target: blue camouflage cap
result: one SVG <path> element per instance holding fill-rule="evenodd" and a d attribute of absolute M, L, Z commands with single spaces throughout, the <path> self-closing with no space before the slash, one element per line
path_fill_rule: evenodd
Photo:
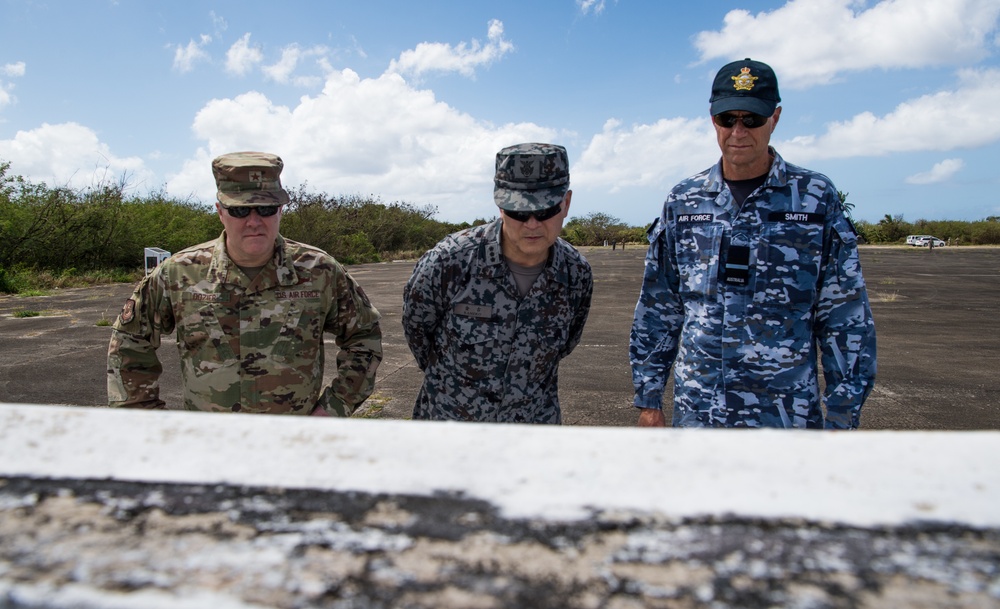
<path fill-rule="evenodd" d="M 496 204 L 502 209 L 510 211 L 536 211 L 553 207 L 561 202 L 569 189 L 568 154 L 563 146 L 541 143 L 523 143 L 502 149 L 496 156 L 496 166 L 494 196 Z"/>
<path fill-rule="evenodd" d="M 746 59 L 729 63 L 719 70 L 715 78 L 712 89 L 710 113 L 714 116 L 727 111 L 743 111 L 770 117 L 780 101 L 777 78 L 771 67 L 764 63 L 746 58 Z"/>
<path fill-rule="evenodd" d="M 280 177 L 283 167 L 283 160 L 275 154 L 248 151 L 228 153 L 215 158 L 212 163 L 212 168 L 218 189 L 217 196 L 219 202 L 226 206 L 261 206 L 284 205 L 289 202 L 288 193 L 282 188 Z"/>

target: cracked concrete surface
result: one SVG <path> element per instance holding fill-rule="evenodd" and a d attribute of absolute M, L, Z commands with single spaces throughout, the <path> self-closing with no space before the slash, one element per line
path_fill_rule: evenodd
<path fill-rule="evenodd" d="M 864 608 L 931 607 L 972 608 L 1000 606 L 1000 532 L 957 526 L 842 527 L 795 520 L 710 519 L 672 522 L 644 516 L 602 515 L 572 523 L 504 518 L 486 502 L 454 497 L 379 496 L 364 493 L 103 481 L 8 478 L 0 480 L 0 607 L 88 608 L 93 607 L 302 607 L 441 608 L 564 607 L 624 609 L 634 607 L 740 607 Z"/>
<path fill-rule="evenodd" d="M 1000 432 L 880 432 L 820 433 L 568 428 L 300 418 L 0 404 L 0 609 L 357 608 L 557 607 L 607 609 L 653 608 L 1000 608 L 1000 470 Z"/>

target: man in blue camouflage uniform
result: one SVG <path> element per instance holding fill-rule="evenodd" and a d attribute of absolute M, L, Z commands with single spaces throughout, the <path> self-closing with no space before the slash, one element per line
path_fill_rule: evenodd
<path fill-rule="evenodd" d="M 372 392 L 376 370 L 382 357 L 379 315 L 360 287 L 334 258 L 316 248 L 282 238 L 278 231 L 283 206 L 289 199 L 279 180 L 284 162 L 274 154 L 243 152 L 219 156 L 212 163 L 218 189 L 217 212 L 225 230 L 218 239 L 183 250 L 162 263 L 139 284 L 114 324 L 108 358 L 109 406 L 158 409 L 169 407 L 204 411 L 349 416 Z M 156 354 L 162 336 L 176 331 L 184 387 L 183 404 L 166 405 L 159 397 L 159 378 L 162 368 Z M 324 331 L 333 335 L 339 348 L 336 378 L 324 388 Z"/>
<path fill-rule="evenodd" d="M 674 365 L 674 427 L 760 427 L 853 429 L 859 426 L 861 406 L 872 390 L 876 369 L 875 330 L 859 260 L 856 234 L 845 213 L 836 188 L 826 176 L 786 163 L 768 143 L 781 114 L 777 80 L 769 65 L 748 59 L 725 65 L 715 77 L 710 103 L 722 159 L 717 165 L 676 185 L 665 201 L 661 216 L 650 229 L 643 284 L 631 332 L 630 357 L 640 426 L 665 426 L 662 401 L 669 370 Z M 826 385 L 821 406 L 818 366 L 820 359 Z"/>
<path fill-rule="evenodd" d="M 403 327 L 410 349 L 425 377 L 413 411 L 414 419 L 560 424 L 562 419 L 557 390 L 559 363 L 579 342 L 590 307 L 593 284 L 590 266 L 579 252 L 558 237 L 571 203 L 566 148 L 548 144 L 522 144 L 505 148 L 497 154 L 494 197 L 502 215 L 494 222 L 449 235 L 421 258 L 404 290 Z"/>

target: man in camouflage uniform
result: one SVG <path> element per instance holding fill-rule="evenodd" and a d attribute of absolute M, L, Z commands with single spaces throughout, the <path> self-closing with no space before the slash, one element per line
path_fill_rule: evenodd
<path fill-rule="evenodd" d="M 548 144 L 522 144 L 505 148 L 497 153 L 494 198 L 503 215 L 494 222 L 449 235 L 420 259 L 404 291 L 403 327 L 411 350 L 425 377 L 412 416 L 416 419 L 560 424 L 561 416 L 557 390 L 559 363 L 579 342 L 590 307 L 593 284 L 590 266 L 579 252 L 558 237 L 571 203 L 566 148 Z"/>
<path fill-rule="evenodd" d="M 285 239 L 278 232 L 282 207 L 289 199 L 279 180 L 284 162 L 274 154 L 243 152 L 218 156 L 212 165 L 218 188 L 217 212 L 225 230 L 218 239 L 183 250 L 162 263 L 139 284 L 114 324 L 108 358 L 108 394 L 111 407 L 166 408 L 159 396 L 159 377 L 162 369 L 156 354 L 162 335 L 176 331 L 184 391 L 183 409 L 209 411 L 348 416 L 372 393 L 375 373 L 382 357 L 379 315 L 360 287 L 334 258 L 317 248 Z M 338 374 L 329 387 L 322 387 L 324 368 L 323 332 L 332 333 L 340 350 L 337 359 Z"/>
<path fill-rule="evenodd" d="M 715 77 L 710 103 L 722 159 L 717 165 L 678 184 L 667 197 L 660 218 L 652 225 L 643 281 L 631 335 L 630 356 L 640 425 L 663 426 L 662 399 L 669 369 L 674 365 L 674 425 L 685 427 L 762 427 L 855 429 L 859 424 L 861 407 L 873 387 L 876 368 L 875 331 L 859 260 L 856 234 L 833 184 L 823 175 L 786 163 L 768 143 L 781 114 L 777 80 L 769 65 L 747 59 L 724 66 Z M 819 396 L 818 361 L 821 357 L 825 383 L 825 413 Z"/>

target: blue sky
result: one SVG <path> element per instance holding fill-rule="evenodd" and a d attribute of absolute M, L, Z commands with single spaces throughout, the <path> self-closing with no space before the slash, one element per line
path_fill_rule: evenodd
<path fill-rule="evenodd" d="M 0 160 L 12 162 L 11 173 L 53 185 L 80 188 L 124 178 L 136 193 L 158 190 L 210 204 L 215 199 L 210 159 L 234 150 L 262 150 L 281 154 L 286 164 L 283 182 L 333 194 L 356 194 L 437 207 L 439 219 L 458 222 L 497 215 L 491 195 L 494 157 L 499 148 L 528 140 L 563 144 L 569 151 L 574 194 L 571 217 L 600 211 L 640 226 L 657 217 L 663 197 L 676 182 L 717 162 L 719 152 L 707 113 L 713 74 L 728 61 L 749 57 L 769 63 L 778 73 L 784 113 L 771 142 L 787 160 L 827 174 L 855 205 L 855 218 L 876 222 L 888 213 L 906 218 L 976 220 L 1000 213 L 1000 3 L 996 0 L 835 0 L 658 2 L 631 0 L 387 1 L 262 2 L 255 0 L 160 2 L 129 0 L 0 0 Z"/>

